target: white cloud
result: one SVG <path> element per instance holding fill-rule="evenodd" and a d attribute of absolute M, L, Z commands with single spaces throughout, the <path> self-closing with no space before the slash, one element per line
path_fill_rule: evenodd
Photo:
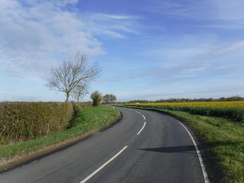
<path fill-rule="evenodd" d="M 73 5 L 78 1 L 26 1 L 24 5 L 21 1 L 13 0 L 9 1 L 5 0 L 1 0 L 0 13 L 0 62 L 1 70 L 7 72 L 11 75 L 18 73 L 28 72 L 45 71 L 50 68 L 50 65 L 55 65 L 57 61 L 63 60 L 78 50 L 84 51 L 90 56 L 95 56 L 104 53 L 100 42 L 93 37 L 84 27 L 84 22 L 81 20 L 79 15 L 73 11 L 69 11 L 65 9 L 66 5 Z"/>
<path fill-rule="evenodd" d="M 104 54 L 102 43 L 95 38 L 95 36 L 103 36 L 111 38 L 125 38 L 127 34 L 137 34 L 136 23 L 137 17 L 122 15 L 96 13 L 90 14 L 79 14 L 75 7 L 77 0 L 60 0 L 49 1 L 29 0 L 24 2 L 16 0 L 6 1 L 8 0 L 1 0 L 0 13 L 0 62 L 1 70 L 7 72 L 13 76 L 19 76 L 24 72 L 39 71 L 41 72 L 49 70 L 51 65 L 56 65 L 58 61 L 65 59 L 74 53 L 75 51 L 80 50 L 88 54 L 89 57 Z"/>

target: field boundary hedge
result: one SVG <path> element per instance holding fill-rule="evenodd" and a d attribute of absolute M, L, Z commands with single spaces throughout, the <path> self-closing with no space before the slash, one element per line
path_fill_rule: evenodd
<path fill-rule="evenodd" d="M 174 111 L 178 111 L 187 112 L 187 113 L 200 115 L 207 116 L 219 117 L 232 120 L 236 122 L 243 123 L 244 125 L 244 111 L 243 109 L 233 108 L 227 108 L 209 107 L 196 107 L 186 106 L 160 105 L 145 105 L 141 104 L 139 105 L 129 105 L 127 106 L 134 107 L 141 107 L 145 109 L 162 109 Z"/>
<path fill-rule="evenodd" d="M 0 146 L 11 143 L 15 143 L 20 141 L 24 141 L 39 137 L 45 136 L 66 129 L 69 124 L 69 121 L 72 117 L 74 113 L 74 106 L 72 103 L 50 102 L 1 102 L 0 105 Z"/>

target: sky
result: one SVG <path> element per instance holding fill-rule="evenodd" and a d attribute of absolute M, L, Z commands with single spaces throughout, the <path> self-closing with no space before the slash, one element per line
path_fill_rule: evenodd
<path fill-rule="evenodd" d="M 229 97 L 237 95 L 244 97 L 244 0 L 204 0 L 200 1 L 190 0 L 108 0 L 104 1 L 98 0 L 0 0 L 0 101 L 65 101 L 65 94 L 51 90 L 46 87 L 51 68 L 59 66 L 63 61 L 67 60 L 78 51 L 85 53 L 89 59 L 89 63 L 98 62 L 102 72 L 96 80 L 90 83 L 89 92 L 81 101 L 89 101 L 91 93 L 97 90 L 103 94 L 113 94 L 117 97 L 117 101 L 142 100 L 153 100 L 173 98 L 212 98 Z"/>

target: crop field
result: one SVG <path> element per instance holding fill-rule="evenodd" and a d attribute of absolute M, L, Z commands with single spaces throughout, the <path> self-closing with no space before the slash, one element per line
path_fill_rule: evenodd
<path fill-rule="evenodd" d="M 223 102 L 183 102 L 173 103 L 175 102 L 169 103 L 130 103 L 126 105 L 133 106 L 138 106 L 136 107 L 142 106 L 145 108 L 165 109 L 169 110 L 178 111 L 188 112 L 188 113 L 201 115 L 210 116 L 220 117 L 242 123 L 244 123 L 244 101 L 227 101 Z"/>

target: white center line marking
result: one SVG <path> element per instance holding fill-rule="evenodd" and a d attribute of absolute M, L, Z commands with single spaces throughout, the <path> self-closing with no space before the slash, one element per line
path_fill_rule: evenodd
<path fill-rule="evenodd" d="M 145 121 L 146 119 L 144 115 L 143 114 L 142 116 L 144 119 Z"/>
<path fill-rule="evenodd" d="M 123 148 L 116 154 L 106 162 L 97 169 L 92 173 L 80 182 L 81 183 L 85 183 L 86 182 L 94 176 L 106 166 L 121 154 L 128 146 L 126 146 Z"/>
<path fill-rule="evenodd" d="M 179 121 L 178 121 L 185 129 L 189 135 L 195 147 L 195 149 L 197 153 L 199 161 L 201 166 L 204 179 L 205 183 L 209 183 L 208 175 L 207 174 L 203 161 L 200 151 L 193 137 L 190 132 L 186 127 L 184 124 Z"/>
<path fill-rule="evenodd" d="M 141 114 L 140 112 L 136 111 L 135 110 L 136 113 Z"/>
<path fill-rule="evenodd" d="M 142 127 L 138 133 L 136 134 L 139 135 L 141 133 L 144 128 L 146 124 L 146 123 L 145 121 Z"/>

